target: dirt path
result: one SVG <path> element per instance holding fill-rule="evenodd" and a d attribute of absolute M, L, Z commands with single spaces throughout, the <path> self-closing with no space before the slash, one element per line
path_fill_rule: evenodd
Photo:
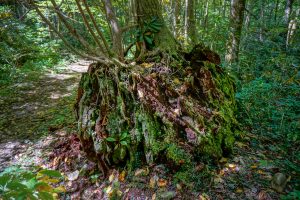
<path fill-rule="evenodd" d="M 49 132 L 63 125 L 67 125 L 72 126 L 74 119 L 72 108 L 77 86 L 79 82 L 81 73 L 85 72 L 90 62 L 82 60 L 69 65 L 59 73 L 55 73 L 50 70 L 44 73 L 38 72 L 34 72 L 27 74 L 24 79 L 9 86 L 4 87 L 0 87 L 0 172 L 6 167 L 15 162 L 19 154 L 36 144 L 36 148 L 44 148 L 43 145 L 47 145 L 47 140 L 45 143 L 45 138 L 49 137 Z M 32 152 L 38 153 L 33 147 Z"/>

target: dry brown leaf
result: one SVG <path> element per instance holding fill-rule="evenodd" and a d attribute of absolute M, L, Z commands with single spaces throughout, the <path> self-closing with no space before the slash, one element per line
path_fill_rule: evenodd
<path fill-rule="evenodd" d="M 119 178 L 119 181 L 124 182 L 125 180 L 126 173 L 127 172 L 123 171 L 119 174 L 118 180 Z"/>
<path fill-rule="evenodd" d="M 163 179 L 159 179 L 158 182 L 158 186 L 161 187 L 166 187 L 167 184 L 167 180 Z"/>

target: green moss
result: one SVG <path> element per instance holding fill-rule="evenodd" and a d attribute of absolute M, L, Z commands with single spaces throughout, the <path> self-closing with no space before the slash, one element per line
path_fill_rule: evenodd
<path fill-rule="evenodd" d="M 186 152 L 181 148 L 176 145 L 177 144 L 171 143 L 173 144 L 169 144 L 167 149 L 166 150 L 166 154 L 167 158 L 174 162 L 177 165 L 183 164 L 181 163 L 187 164 L 191 163 L 191 160 L 192 156 Z"/>

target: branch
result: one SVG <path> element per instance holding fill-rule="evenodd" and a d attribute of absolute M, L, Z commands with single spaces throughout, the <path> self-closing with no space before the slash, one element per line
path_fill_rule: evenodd
<path fill-rule="evenodd" d="M 90 48 L 88 43 L 84 38 L 80 36 L 77 32 L 67 21 L 65 17 L 61 14 L 59 9 L 55 1 L 56 0 L 50 0 L 53 6 L 54 6 L 55 12 L 56 12 L 58 16 L 64 24 L 71 34 L 72 35 L 76 38 L 77 38 L 80 43 L 92 54 L 96 53 L 95 52 L 94 50 Z"/>
<path fill-rule="evenodd" d="M 69 50 L 71 51 L 77 55 L 81 56 L 81 57 L 90 59 L 101 63 L 106 64 L 108 63 L 107 58 L 103 57 L 103 58 L 94 57 L 86 54 L 75 49 L 63 36 L 53 25 L 42 13 L 37 6 L 34 6 L 34 10 L 35 9 L 37 13 L 46 24 L 57 34 L 59 38 L 63 41 L 67 48 L 71 49 Z"/>
<path fill-rule="evenodd" d="M 91 34 L 95 41 L 98 45 L 102 53 L 104 53 L 104 50 L 100 42 L 96 36 L 94 32 L 90 26 L 80 4 L 78 0 L 75 0 L 80 13 L 82 16 L 84 22 L 87 28 Z"/>
<path fill-rule="evenodd" d="M 129 45 L 124 51 L 124 57 L 126 57 L 129 51 L 135 44 L 135 42 L 134 42 L 130 44 Z"/>
<path fill-rule="evenodd" d="M 88 13 L 97 32 L 99 36 L 100 36 L 103 43 L 109 55 L 113 55 L 113 53 L 111 52 L 106 40 L 104 36 L 100 30 L 92 13 L 91 12 L 87 3 L 86 0 L 83 0 L 83 2 Z"/>

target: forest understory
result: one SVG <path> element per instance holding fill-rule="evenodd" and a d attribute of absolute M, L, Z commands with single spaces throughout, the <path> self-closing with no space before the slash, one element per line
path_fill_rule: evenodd
<path fill-rule="evenodd" d="M 300 33 L 299 28 L 300 2 L 292 0 L 184 0 L 73 0 L 0 0 L 0 200 L 57 200 L 82 199 L 143 200 L 180 199 L 221 200 L 226 199 L 289 200 L 300 199 Z"/>
<path fill-rule="evenodd" d="M 37 166 L 43 168 L 57 170 L 63 174 L 65 178 L 58 184 L 65 187 L 64 193 L 60 198 L 65 199 L 110 199 L 116 196 L 125 199 L 156 199 L 267 199 L 280 199 L 280 194 L 271 186 L 273 175 L 279 172 L 289 170 L 285 165 L 281 165 L 289 153 L 281 150 L 282 145 L 279 141 L 273 142 L 266 138 L 255 135 L 248 131 L 235 142 L 232 154 L 228 157 L 223 157 L 215 162 L 204 160 L 195 166 L 194 177 L 182 177 L 184 178 L 193 178 L 184 182 L 173 176 L 175 171 L 162 164 L 153 164 L 130 172 L 125 169 L 113 169 L 109 171 L 109 178 L 105 179 L 95 163 L 90 161 L 83 150 L 79 138 L 73 134 L 77 131 L 75 123 L 71 123 L 74 116 L 67 120 L 70 124 L 65 127 L 66 121 L 56 123 L 48 117 L 67 107 L 71 110 L 75 102 L 74 94 L 70 93 L 78 85 L 79 73 L 87 71 L 88 64 L 85 60 L 65 67 L 61 73 L 39 73 L 29 78 L 25 77 L 20 86 L 13 92 L 6 92 L 11 87 L 15 88 L 15 84 L 5 88 L 1 88 L 1 93 L 6 95 L 1 100 L 2 109 L 9 107 L 16 108 L 11 110 L 6 110 L 5 114 L 12 117 L 2 119 L 2 124 L 15 124 L 8 131 L 17 132 L 17 136 L 7 135 L 1 139 L 0 170 L 2 171 L 9 166 L 11 171 L 21 168 L 34 170 Z M 293 180 L 299 178 L 300 173 L 292 172 L 289 177 L 290 181 L 285 189 L 292 192 L 294 185 Z M 59 115 L 55 114 L 56 121 L 64 117 L 70 117 L 68 112 Z M 45 129 L 43 135 L 32 135 L 36 132 L 40 132 L 41 124 Z M 47 109 L 43 111 L 38 105 L 46 105 Z M 48 99 L 60 99 L 56 104 Z M 30 116 L 32 124 L 28 123 L 27 117 Z M 40 121 L 39 127 L 35 127 L 36 121 Z M 28 113 L 23 118 L 21 113 Z M 48 84 L 49 80 L 52 84 Z M 8 130 L 0 130 L 3 132 Z"/>

